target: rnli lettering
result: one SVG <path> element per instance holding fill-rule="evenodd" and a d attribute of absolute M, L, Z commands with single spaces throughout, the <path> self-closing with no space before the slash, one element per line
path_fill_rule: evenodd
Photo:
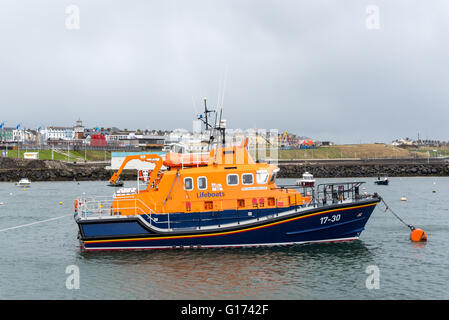
<path fill-rule="evenodd" d="M 224 197 L 225 195 L 225 193 L 223 192 L 197 192 L 197 198 L 203 198 L 220 197 Z"/>
<path fill-rule="evenodd" d="M 196 307 L 189 304 L 187 307 L 182 307 L 181 314 L 184 315 L 207 315 L 212 318 L 215 311 L 215 307 L 204 307 L 200 306 Z"/>

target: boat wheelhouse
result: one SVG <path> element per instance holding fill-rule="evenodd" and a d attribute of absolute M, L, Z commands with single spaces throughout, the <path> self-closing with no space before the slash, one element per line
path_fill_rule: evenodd
<path fill-rule="evenodd" d="M 296 181 L 296 184 L 299 186 L 310 187 L 314 187 L 315 183 L 315 178 L 314 180 L 313 175 L 308 172 L 305 172 L 302 176 L 302 178 Z"/>

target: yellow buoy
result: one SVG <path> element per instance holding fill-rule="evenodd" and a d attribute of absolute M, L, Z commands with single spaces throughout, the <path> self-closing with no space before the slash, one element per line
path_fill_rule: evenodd
<path fill-rule="evenodd" d="M 415 228 L 411 230 L 410 236 L 410 240 L 414 242 L 422 242 L 427 241 L 427 234 L 421 229 Z"/>
<path fill-rule="evenodd" d="M 64 204 L 62 203 L 64 202 L 59 202 L 60 205 Z"/>
<path fill-rule="evenodd" d="M 24 188 L 24 192 L 25 191 L 28 189 Z"/>

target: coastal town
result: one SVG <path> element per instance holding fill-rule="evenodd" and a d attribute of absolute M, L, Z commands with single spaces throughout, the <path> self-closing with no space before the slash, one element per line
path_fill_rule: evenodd
<path fill-rule="evenodd" d="M 59 150 L 69 156 L 66 160 L 70 160 L 70 152 L 76 153 L 84 151 L 86 155 L 91 151 L 106 151 L 109 159 L 111 151 L 167 151 L 169 146 L 176 144 L 184 146 L 184 152 L 198 152 L 207 151 L 209 135 L 201 130 L 198 123 L 193 131 L 182 129 L 164 130 L 106 128 L 100 126 L 91 128 L 85 127 L 81 119 L 77 119 L 73 126 L 44 126 L 34 129 L 22 127 L 20 123 L 14 127 L 5 126 L 5 122 L 0 123 L 0 146 L 2 157 L 10 157 L 23 158 L 26 151 L 39 151 L 35 157 L 40 158 L 46 153 L 38 154 L 43 150 Z M 321 141 L 285 131 L 273 130 L 265 130 L 252 128 L 244 130 L 226 130 L 227 141 L 240 141 L 245 137 L 249 137 L 249 150 L 264 147 L 279 149 L 279 159 L 298 158 L 350 158 L 427 157 L 440 157 L 449 155 L 449 141 L 430 140 L 417 139 L 404 138 L 396 139 L 390 143 L 378 143 L 354 145 L 337 145 L 331 141 Z M 379 145 L 387 147 L 377 151 Z M 373 146 L 367 149 L 367 145 Z M 86 156 L 84 160 L 89 160 Z"/>
<path fill-rule="evenodd" d="M 109 180 L 113 170 L 118 170 L 128 155 L 157 154 L 163 157 L 170 151 L 201 154 L 209 152 L 210 132 L 202 130 L 201 123 L 194 123 L 193 130 L 180 129 L 170 130 L 126 129 L 97 127 L 87 128 L 79 118 L 72 126 L 46 126 L 34 130 L 20 126 L 12 127 L 4 126 L 5 122 L 0 123 L 0 151 L 0 181 L 17 181 L 23 177 L 27 177 L 35 181 L 62 180 Z M 247 152 L 257 161 L 266 161 L 279 164 L 279 177 L 298 177 L 308 171 L 316 177 L 353 177 L 378 176 L 382 173 L 391 176 L 409 176 L 424 175 L 445 176 L 449 174 L 449 145 L 447 141 L 413 139 L 407 138 L 394 140 L 390 143 L 336 144 L 331 141 L 320 141 L 285 131 L 254 129 L 238 130 L 226 129 L 226 142 L 235 144 L 248 138 Z M 135 179 L 136 171 L 152 169 L 143 163 L 136 160 L 127 164 L 122 179 Z"/>

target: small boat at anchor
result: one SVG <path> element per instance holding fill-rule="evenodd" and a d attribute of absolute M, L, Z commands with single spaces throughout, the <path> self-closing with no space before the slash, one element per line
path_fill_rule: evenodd
<path fill-rule="evenodd" d="M 83 195 L 75 200 L 75 220 L 78 226 L 81 248 L 87 251 L 102 250 L 125 250 L 271 246 L 323 242 L 348 241 L 358 239 L 375 207 L 381 198 L 376 194 L 359 193 L 360 187 L 364 182 L 323 183 L 315 187 L 277 185 L 276 178 L 279 168 L 272 164 L 254 161 L 247 150 L 248 138 L 239 143 L 227 146 L 224 140 L 224 128 L 217 124 L 210 134 L 216 137 L 217 130 L 223 133 L 221 142 L 210 148 L 209 155 L 195 155 L 191 156 L 169 155 L 165 161 L 158 154 L 145 154 L 126 157 L 118 171 L 111 177 L 110 182 L 115 184 L 127 162 L 138 159 L 146 164 L 155 164 L 144 187 L 118 189 L 111 198 L 87 197 Z"/>
<path fill-rule="evenodd" d="M 110 182 L 107 186 L 114 187 L 122 187 L 124 186 L 124 182 L 119 179 L 113 183 Z"/>
<path fill-rule="evenodd" d="M 296 184 L 299 186 L 310 187 L 314 187 L 315 183 L 315 178 L 314 180 L 313 175 L 308 172 L 305 172 L 302 176 L 302 178 L 296 181 Z"/>
<path fill-rule="evenodd" d="M 378 176 L 377 180 L 374 181 L 375 184 L 380 185 L 387 185 L 389 184 L 389 180 L 387 176 L 385 175 L 383 176 Z"/>
<path fill-rule="evenodd" d="M 22 187 L 29 187 L 31 186 L 31 182 L 30 180 L 26 178 L 24 178 L 20 179 L 17 183 L 16 181 L 15 186 Z"/>

